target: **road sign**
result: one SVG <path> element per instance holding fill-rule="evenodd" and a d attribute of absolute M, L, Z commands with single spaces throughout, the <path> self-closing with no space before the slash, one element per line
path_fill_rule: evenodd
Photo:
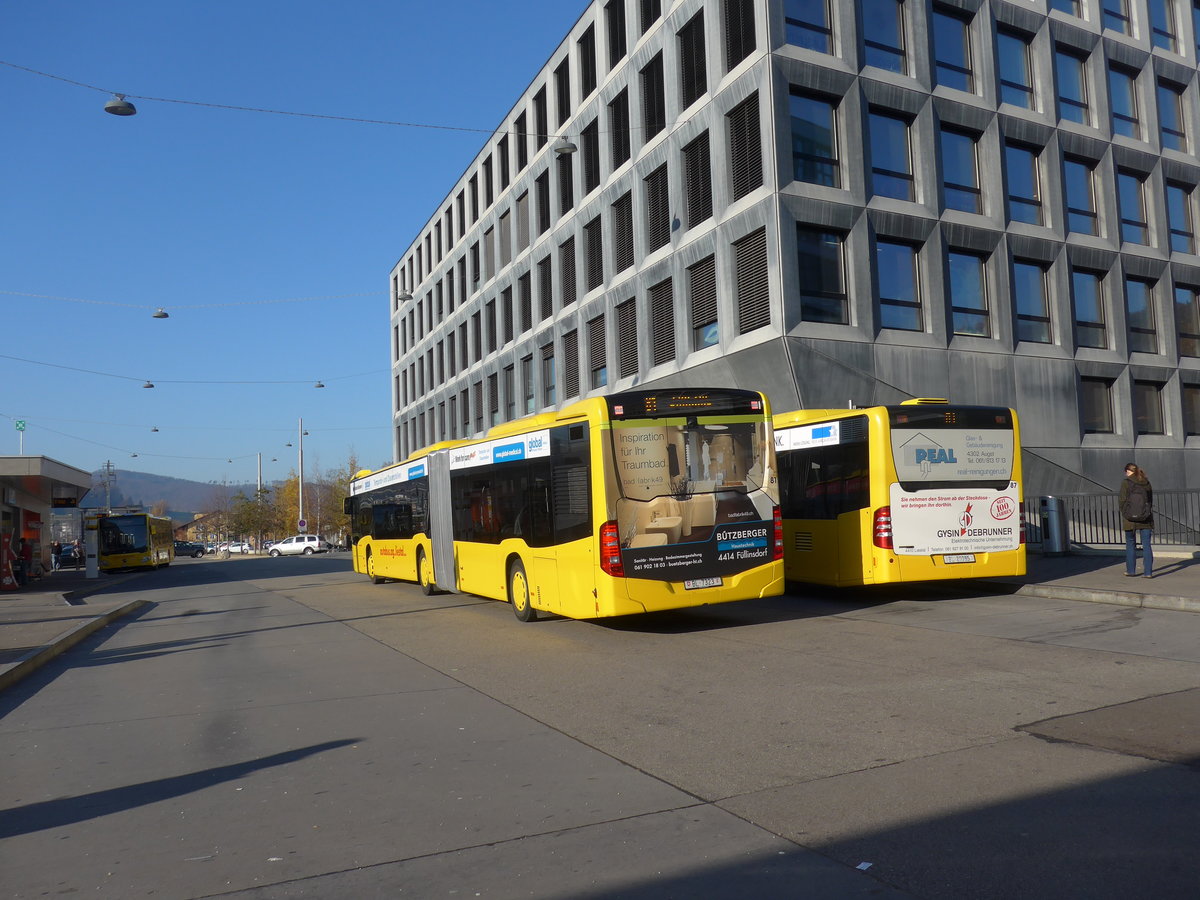
<path fill-rule="evenodd" d="M 26 431 L 26 421 L 19 419 L 15 421 L 15 429 L 20 432 Z"/>
<path fill-rule="evenodd" d="M 303 519 L 298 519 L 298 530 L 302 533 L 306 531 L 307 527 L 307 520 Z"/>

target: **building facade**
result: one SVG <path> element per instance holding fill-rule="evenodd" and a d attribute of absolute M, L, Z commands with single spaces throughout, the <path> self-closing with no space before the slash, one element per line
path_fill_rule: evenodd
<path fill-rule="evenodd" d="M 1195 226 L 1200 176 L 1197 69 L 1200 12 L 1178 0 L 593 0 L 390 273 L 395 458 L 437 441 L 479 435 L 492 425 L 594 393 L 643 387 L 717 384 L 762 389 L 776 411 L 899 402 L 918 395 L 1016 407 L 1021 418 L 1027 494 L 1114 489 L 1132 458 L 1162 487 L 1200 487 L 1200 265 Z"/>

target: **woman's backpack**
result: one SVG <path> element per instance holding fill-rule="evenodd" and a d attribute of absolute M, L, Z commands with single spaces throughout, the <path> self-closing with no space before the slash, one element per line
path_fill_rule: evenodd
<path fill-rule="evenodd" d="M 1145 523 L 1150 521 L 1152 517 L 1150 500 L 1146 484 L 1131 481 L 1126 497 L 1122 505 L 1121 512 L 1123 518 L 1130 522 L 1137 523 Z"/>

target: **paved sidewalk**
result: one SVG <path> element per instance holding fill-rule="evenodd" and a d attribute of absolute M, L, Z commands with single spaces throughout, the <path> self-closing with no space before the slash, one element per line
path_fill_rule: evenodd
<path fill-rule="evenodd" d="M 140 577 L 145 573 L 104 575 L 88 580 L 82 570 L 67 570 L 49 574 L 18 592 L 0 592 L 0 691 L 16 682 L 105 625 L 142 607 L 148 601 L 130 598 L 126 592 L 110 599 L 104 592 Z M 932 583 L 941 589 L 974 586 L 984 590 L 1007 590 L 1030 596 L 1141 607 L 1200 612 L 1200 547 L 1155 550 L 1155 578 L 1125 578 L 1123 552 L 1110 549 L 1050 558 L 1030 552 L 1027 576 L 982 582 Z"/>

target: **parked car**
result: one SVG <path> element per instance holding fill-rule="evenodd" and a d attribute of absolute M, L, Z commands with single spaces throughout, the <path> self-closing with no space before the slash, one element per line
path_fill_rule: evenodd
<path fill-rule="evenodd" d="M 60 568 L 63 569 L 70 567 L 77 568 L 84 564 L 83 554 L 81 549 L 78 559 L 76 556 L 76 548 L 72 545 L 68 544 L 64 544 L 60 556 Z"/>
<path fill-rule="evenodd" d="M 197 542 L 185 541 L 174 541 L 174 552 L 176 557 L 188 557 L 199 558 L 205 555 L 206 551 L 204 545 Z"/>
<path fill-rule="evenodd" d="M 269 556 L 276 557 L 283 555 L 309 555 L 319 552 L 326 552 L 332 549 L 332 545 L 324 538 L 314 535 L 296 535 L 285 539 L 272 545 L 269 552 Z"/>
<path fill-rule="evenodd" d="M 247 542 L 232 542 L 227 546 L 230 553 L 248 554 L 254 552 L 251 544 Z"/>

